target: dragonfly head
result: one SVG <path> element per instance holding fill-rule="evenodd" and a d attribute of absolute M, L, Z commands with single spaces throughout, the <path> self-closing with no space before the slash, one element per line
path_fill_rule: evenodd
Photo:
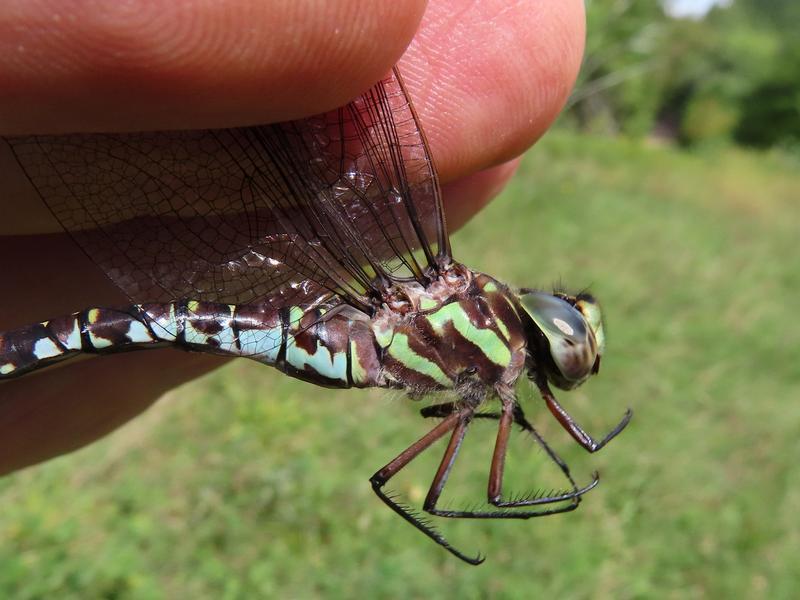
<path fill-rule="evenodd" d="M 557 292 L 552 293 L 523 289 L 518 296 L 521 307 L 530 319 L 528 336 L 529 344 L 528 368 L 543 373 L 554 386 L 566 390 L 575 388 L 599 371 L 600 358 L 604 351 L 605 339 L 600 306 L 593 296 L 584 292 L 575 296 Z"/>

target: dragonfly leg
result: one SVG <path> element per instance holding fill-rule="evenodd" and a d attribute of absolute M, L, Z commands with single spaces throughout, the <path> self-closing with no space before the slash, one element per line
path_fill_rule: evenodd
<path fill-rule="evenodd" d="M 517 404 L 514 411 L 514 421 L 522 430 L 527 432 L 533 437 L 548 456 L 560 469 L 571 484 L 573 493 L 578 491 L 577 485 L 572 476 L 569 467 L 566 463 L 550 446 L 526 418 L 520 406 Z M 582 497 L 577 494 L 576 499 L 579 503 Z M 597 473 L 593 473 L 593 478 L 597 479 Z"/>
<path fill-rule="evenodd" d="M 575 500 L 576 507 L 580 502 L 582 494 L 590 490 L 599 479 L 598 473 L 593 473 L 593 480 L 589 486 L 580 490 L 572 475 L 568 465 L 544 439 L 527 419 L 521 406 L 515 402 L 513 412 L 513 422 L 526 432 L 532 436 L 549 457 L 559 468 L 570 483 L 571 491 L 564 494 L 539 497 L 534 504 L 542 504 L 553 503 L 571 499 Z M 443 418 L 451 414 L 459 404 L 452 402 L 448 402 L 425 407 L 419 411 L 423 417 Z M 498 412 L 477 413 L 473 413 L 473 419 L 484 419 L 499 420 L 502 413 Z M 504 505 L 493 502 L 491 503 L 500 506 Z"/>
<path fill-rule="evenodd" d="M 581 496 L 593 488 L 600 480 L 595 472 L 592 482 L 584 488 L 578 488 L 570 474 L 567 465 L 544 441 L 527 421 L 518 406 L 512 391 L 500 391 L 503 408 L 500 414 L 477 413 L 473 416 L 487 415 L 485 418 L 499 418 L 498 434 L 490 470 L 488 497 L 490 504 L 505 509 L 570 501 L 569 503 L 556 508 L 522 511 L 474 511 L 437 509 L 436 505 L 463 438 L 468 422 L 456 425 L 449 444 L 430 489 L 424 505 L 426 511 L 437 516 L 456 518 L 480 518 L 484 519 L 499 518 L 525 519 L 571 511 L 578 507 Z M 548 454 L 559 466 L 566 475 L 572 486 L 572 491 L 541 497 L 529 497 L 512 501 L 504 501 L 501 494 L 505 455 L 512 422 L 517 421 L 526 431 L 532 432 L 534 436 L 543 446 Z M 450 408 L 446 405 L 439 405 L 438 411 L 426 411 L 430 413 L 443 413 Z"/>
<path fill-rule="evenodd" d="M 603 448 L 606 444 L 620 433 L 628 424 L 632 416 L 632 409 L 627 409 L 623 417 L 620 421 L 601 441 L 597 442 L 587 433 L 580 426 L 566 411 L 556 400 L 546 381 L 542 377 L 538 377 L 533 380 L 539 389 L 542 396 L 551 412 L 567 432 L 583 447 L 588 451 L 593 453 Z"/>
<path fill-rule="evenodd" d="M 449 451 L 453 439 L 459 431 L 462 439 L 468 422 L 474 410 L 474 406 L 465 406 L 458 411 L 454 411 L 435 427 L 374 474 L 370 479 L 373 489 L 378 497 L 396 513 L 431 539 L 457 557 L 472 565 L 480 565 L 485 559 L 479 555 L 475 557 L 470 557 L 464 554 L 454 547 L 428 522 L 407 507 L 396 501 L 395 496 L 386 493 L 383 488 L 386 483 L 417 456 L 427 449 L 450 430 L 455 430 L 448 447 Z"/>

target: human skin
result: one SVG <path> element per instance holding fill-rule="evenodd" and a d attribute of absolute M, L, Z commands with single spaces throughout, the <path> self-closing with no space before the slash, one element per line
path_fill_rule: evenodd
<path fill-rule="evenodd" d="M 8 0 L 0 4 L 0 135 L 81 131 L 118 131 L 239 126 L 298 118 L 340 106 L 375 82 L 398 62 L 424 130 L 440 177 L 449 227 L 455 230 L 489 201 L 513 174 L 517 157 L 547 129 L 565 102 L 577 74 L 584 46 L 583 0 L 456 0 L 426 3 L 420 0 L 366 3 L 353 0 L 243 0 L 91 2 L 75 0 Z M 0 475 L 82 447 L 111 431 L 145 410 L 168 390 L 226 363 L 219 357 L 164 349 L 68 362 L 0 385 Z M 4 144 L 0 144 L 0 257 L 0 331 L 92 306 L 125 304 L 126 298 L 65 235 L 27 183 Z"/>

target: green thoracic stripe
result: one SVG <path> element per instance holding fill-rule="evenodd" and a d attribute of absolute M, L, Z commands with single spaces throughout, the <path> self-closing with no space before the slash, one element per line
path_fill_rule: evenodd
<path fill-rule="evenodd" d="M 392 340 L 394 333 L 394 329 L 389 326 L 373 326 L 373 330 L 375 337 L 376 341 L 380 347 L 385 348 L 389 347 L 392 342 Z"/>
<path fill-rule="evenodd" d="M 393 357 L 404 365 L 408 369 L 430 377 L 438 383 L 449 388 L 452 382 L 437 364 L 417 353 L 410 347 L 407 334 L 396 333 L 392 341 L 391 348 L 391 353 Z"/>
<path fill-rule="evenodd" d="M 510 337 L 510 333 L 508 328 L 504 322 L 500 319 L 496 317 L 495 322 L 498 328 L 506 339 L 507 341 Z"/>
<path fill-rule="evenodd" d="M 506 339 L 506 340 L 510 340 L 510 332 L 508 327 L 502 319 L 495 314 L 495 318 L 494 320 L 496 325 L 502 334 Z M 508 306 L 510 306 L 507 299 L 504 297 L 502 297 L 502 301 Z"/>
<path fill-rule="evenodd" d="M 511 357 L 510 351 L 499 335 L 490 329 L 478 328 L 471 323 L 469 316 L 456 301 L 445 306 L 438 311 L 428 316 L 428 320 L 436 333 L 440 335 L 444 334 L 444 327 L 447 322 L 451 322 L 458 333 L 466 339 L 481 349 L 487 359 L 498 365 L 505 366 L 509 364 Z"/>
<path fill-rule="evenodd" d="M 355 341 L 352 338 L 349 342 L 351 361 L 351 375 L 353 383 L 362 383 L 367 381 L 368 373 L 362 364 L 359 357 L 358 347 Z"/>
<path fill-rule="evenodd" d="M 434 308 L 438 306 L 438 302 L 430 298 L 424 296 L 420 298 L 419 306 L 421 310 L 429 310 Z"/>

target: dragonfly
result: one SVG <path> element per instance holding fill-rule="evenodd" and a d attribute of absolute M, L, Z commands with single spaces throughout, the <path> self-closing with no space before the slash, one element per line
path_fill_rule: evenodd
<path fill-rule="evenodd" d="M 90 308 L 0 333 L 0 380 L 18 377 L 74 356 L 173 346 L 190 351 L 252 359 L 312 384 L 334 388 L 375 387 L 405 390 L 413 398 L 445 391 L 453 399 L 422 408 L 422 417 L 439 419 L 435 426 L 372 475 L 370 485 L 383 503 L 430 539 L 470 565 L 485 559 L 459 551 L 431 522 L 387 490 L 387 483 L 420 454 L 446 435 L 450 437 L 422 507 L 429 515 L 448 518 L 525 519 L 574 510 L 600 479 L 596 471 L 588 484 L 579 487 L 566 464 L 528 421 L 514 391 L 519 378 L 529 378 L 560 425 L 587 451 L 596 452 L 625 428 L 632 415 L 630 408 L 608 434 L 597 442 L 560 405 L 550 387 L 571 391 L 598 372 L 606 341 L 600 306 L 592 294 L 510 287 L 453 259 L 437 175 L 424 134 L 397 68 L 372 88 L 342 108 L 306 119 L 268 125 L 214 130 L 110 134 L 35 135 L 5 139 L 33 187 L 69 235 L 130 300 L 129 306 Z M 487 510 L 452 510 L 439 507 L 440 498 L 471 422 L 480 418 L 498 422 L 488 479 Z M 563 491 L 509 497 L 503 494 L 504 463 L 513 425 L 534 438 L 570 483 Z"/>

